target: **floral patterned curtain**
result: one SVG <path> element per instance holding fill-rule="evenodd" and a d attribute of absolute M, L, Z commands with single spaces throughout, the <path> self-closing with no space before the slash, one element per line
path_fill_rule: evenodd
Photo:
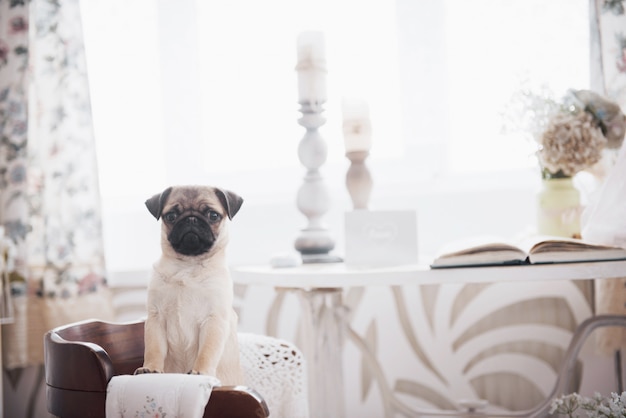
<path fill-rule="evenodd" d="M 590 4 L 591 26 L 591 87 L 599 93 L 620 104 L 623 111 L 626 107 L 626 0 L 591 0 Z"/>
<path fill-rule="evenodd" d="M 78 0 L 0 0 L 0 221 L 15 249 L 15 268 L 9 275 L 14 315 L 13 322 L 2 327 L 4 368 L 10 369 L 43 363 L 42 334 L 52 327 L 87 318 L 112 319 L 112 310 L 105 277 L 97 169 L 79 4 Z"/>

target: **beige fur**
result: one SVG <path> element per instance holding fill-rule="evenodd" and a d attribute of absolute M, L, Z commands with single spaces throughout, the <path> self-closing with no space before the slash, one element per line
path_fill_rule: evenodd
<path fill-rule="evenodd" d="M 161 372 L 203 374 L 215 376 L 225 385 L 243 384 L 243 379 L 240 365 L 237 332 L 237 316 L 233 308 L 233 285 L 227 265 L 225 251 L 229 238 L 228 224 L 241 205 L 242 199 L 233 193 L 207 186 L 177 186 L 149 199 L 146 204 L 153 215 L 158 219 L 162 216 L 161 239 L 162 255 L 154 265 L 152 277 L 148 289 L 148 314 L 145 326 L 145 346 L 144 365 L 134 373 Z M 182 254 L 168 239 L 174 228 L 174 222 L 168 222 L 168 213 L 175 211 L 178 221 L 196 225 L 195 221 L 185 221 L 188 216 L 208 220 L 207 210 L 217 212 L 222 219 L 209 225 L 215 239 L 209 250 L 198 254 Z"/>

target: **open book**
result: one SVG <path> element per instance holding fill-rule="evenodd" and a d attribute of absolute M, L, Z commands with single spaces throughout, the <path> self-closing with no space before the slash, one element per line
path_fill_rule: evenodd
<path fill-rule="evenodd" d="M 509 242 L 488 237 L 481 237 L 455 242 L 444 247 L 431 264 L 431 268 L 502 265 L 556 263 L 600 261 L 626 259 L 626 249 L 622 248 L 595 244 L 576 239 L 538 235 L 524 238 L 514 242 Z"/>

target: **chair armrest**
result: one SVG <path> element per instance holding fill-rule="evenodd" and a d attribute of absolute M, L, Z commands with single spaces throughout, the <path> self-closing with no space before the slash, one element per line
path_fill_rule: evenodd
<path fill-rule="evenodd" d="M 97 344 L 79 341 L 67 341 L 54 331 L 49 331 L 44 335 L 45 375 L 47 385 L 59 388 L 82 391 L 106 392 L 109 380 L 116 374 L 112 362 L 105 350 Z"/>
<path fill-rule="evenodd" d="M 246 418 L 253 417 L 264 418 L 269 417 L 270 413 L 266 402 L 256 390 L 245 386 L 219 386 L 213 388 L 211 394 L 208 404 L 207 404 L 203 418 L 219 417 L 224 418 Z"/>

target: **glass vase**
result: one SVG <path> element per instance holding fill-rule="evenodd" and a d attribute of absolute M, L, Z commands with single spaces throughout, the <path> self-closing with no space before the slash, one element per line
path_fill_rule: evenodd
<path fill-rule="evenodd" d="M 580 193 L 573 183 L 572 177 L 565 177 L 561 178 L 542 178 L 542 187 L 538 195 L 538 204 L 537 229 L 539 234 L 573 238 L 580 238 L 581 229 L 580 222 L 581 207 L 580 202 Z"/>

